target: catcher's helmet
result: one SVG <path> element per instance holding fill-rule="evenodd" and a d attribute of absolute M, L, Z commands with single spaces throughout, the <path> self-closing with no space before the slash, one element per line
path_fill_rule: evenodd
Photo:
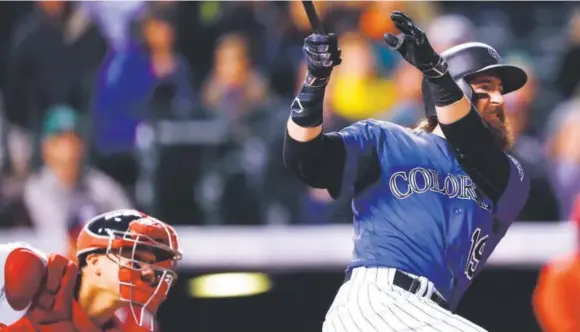
<path fill-rule="evenodd" d="M 120 296 L 121 300 L 128 303 L 134 318 L 140 326 L 147 327 L 154 329 L 152 317 L 166 298 L 167 294 L 177 277 L 176 264 L 182 257 L 177 233 L 173 227 L 157 219 L 136 210 L 127 209 L 108 212 L 98 216 L 88 221 L 81 231 L 77 239 L 77 255 L 81 264 L 89 253 L 103 253 L 113 260 L 112 256 L 116 256 L 115 262 L 119 263 L 119 276 Z M 155 261 L 142 261 L 139 254 L 144 251 L 154 255 Z"/>
<path fill-rule="evenodd" d="M 455 46 L 443 52 L 441 56 L 447 61 L 449 73 L 470 100 L 472 100 L 473 94 L 471 86 L 465 80 L 474 75 L 488 72 L 492 72 L 499 76 L 503 85 L 503 95 L 519 89 L 527 82 L 527 75 L 524 70 L 518 67 L 501 63 L 501 58 L 497 51 L 492 47 L 486 44 L 477 42 L 470 42 Z M 426 79 L 423 79 L 422 93 L 427 117 L 436 116 L 435 104 Z"/>

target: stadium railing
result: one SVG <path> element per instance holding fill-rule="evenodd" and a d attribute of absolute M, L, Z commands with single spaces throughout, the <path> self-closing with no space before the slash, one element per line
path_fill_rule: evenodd
<path fill-rule="evenodd" d="M 256 269 L 260 270 L 277 269 L 322 269 L 339 270 L 344 269 L 351 257 L 352 249 L 352 225 L 325 225 L 323 226 L 238 226 L 176 227 L 185 256 L 179 268 L 188 269 Z M 572 222 L 563 221 L 558 223 L 518 222 L 513 224 L 490 258 L 488 266 L 493 267 L 537 268 L 552 258 L 573 252 L 578 246 L 579 231 Z M 22 230 L 16 231 L 5 231 L 0 234 L 0 243 L 17 242 L 25 242 L 45 252 L 66 252 L 66 232 L 38 233 Z"/>

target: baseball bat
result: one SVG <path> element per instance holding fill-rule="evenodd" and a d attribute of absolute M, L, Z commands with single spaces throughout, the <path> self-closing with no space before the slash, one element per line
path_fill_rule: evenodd
<path fill-rule="evenodd" d="M 322 26 L 314 5 L 313 1 L 305 1 L 303 0 L 302 2 L 312 28 L 313 32 L 317 34 L 325 34 L 322 28 Z"/>

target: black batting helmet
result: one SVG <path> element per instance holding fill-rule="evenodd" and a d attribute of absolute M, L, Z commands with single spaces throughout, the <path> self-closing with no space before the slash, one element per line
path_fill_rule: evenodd
<path fill-rule="evenodd" d="M 503 95 L 519 89 L 527 82 L 527 75 L 524 70 L 518 67 L 501 63 L 501 58 L 497 51 L 492 47 L 486 44 L 477 42 L 470 42 L 455 46 L 443 52 L 441 55 L 448 63 L 448 69 L 452 77 L 463 91 L 467 97 L 471 100 L 473 95 L 473 90 L 466 80 L 470 77 L 474 75 L 488 72 L 492 72 L 499 76 L 503 85 Z M 425 106 L 426 115 L 429 117 L 436 116 L 435 106 L 435 102 L 427 84 L 427 80 L 423 78 L 423 98 Z"/>

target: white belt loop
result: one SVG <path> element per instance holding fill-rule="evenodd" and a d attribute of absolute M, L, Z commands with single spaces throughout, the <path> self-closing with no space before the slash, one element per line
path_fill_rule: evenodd
<path fill-rule="evenodd" d="M 353 280 L 357 278 L 360 273 L 363 268 L 364 270 L 364 267 L 356 267 L 358 268 L 354 268 L 351 273 L 351 279 Z"/>
<path fill-rule="evenodd" d="M 415 278 L 419 283 L 419 287 L 415 293 L 417 295 L 421 297 L 425 296 L 425 295 L 427 291 L 427 286 L 428 280 L 424 277 L 417 277 L 419 278 Z"/>
<path fill-rule="evenodd" d="M 433 295 L 434 289 L 434 284 L 432 282 L 428 281 L 427 282 L 427 288 L 426 292 L 425 297 L 429 298 Z"/>
<path fill-rule="evenodd" d="M 388 270 L 390 269 L 384 268 L 377 268 L 377 276 L 376 281 L 377 285 L 383 285 L 383 283 L 386 283 L 386 285 L 389 285 L 389 275 Z"/>
<path fill-rule="evenodd" d="M 394 283 L 395 275 L 397 270 L 393 268 L 388 268 L 387 271 L 388 278 L 387 280 L 387 284 L 389 285 L 393 285 Z"/>

